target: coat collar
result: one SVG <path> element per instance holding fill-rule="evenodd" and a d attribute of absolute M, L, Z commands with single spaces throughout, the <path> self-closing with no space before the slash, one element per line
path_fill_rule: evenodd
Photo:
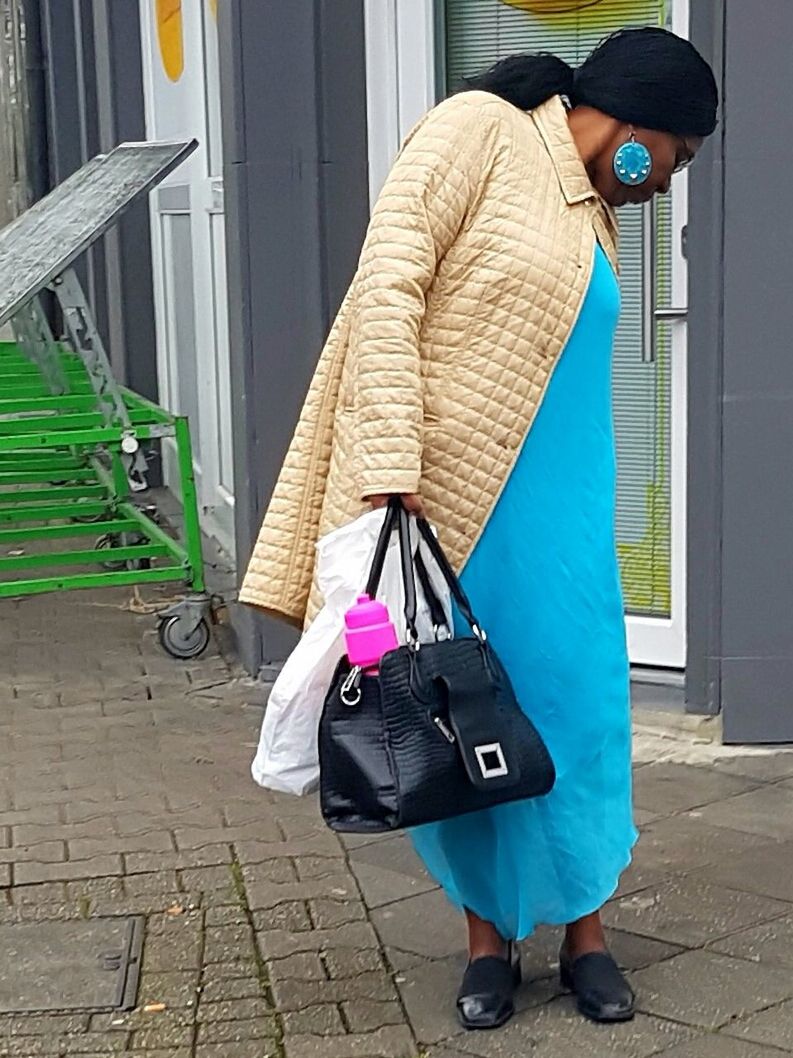
<path fill-rule="evenodd" d="M 571 205 L 598 197 L 596 191 L 592 185 L 571 133 L 567 119 L 567 112 L 561 97 L 557 95 L 551 98 L 532 111 L 531 115 L 555 167 L 559 181 L 567 202 Z"/>
<path fill-rule="evenodd" d="M 556 95 L 533 110 L 531 116 L 554 165 L 561 188 L 568 204 L 572 205 L 586 201 L 594 201 L 600 204 L 605 214 L 607 226 L 616 236 L 618 225 L 614 210 L 600 197 L 592 185 L 569 128 L 566 109 L 561 97 Z"/>

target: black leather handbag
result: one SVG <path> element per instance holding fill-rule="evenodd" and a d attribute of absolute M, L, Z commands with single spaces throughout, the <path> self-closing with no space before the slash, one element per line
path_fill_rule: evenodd
<path fill-rule="evenodd" d="M 319 730 L 320 794 L 323 817 L 332 830 L 344 832 L 382 832 L 434 822 L 508 802 L 546 795 L 555 782 L 554 766 L 543 740 L 517 702 L 510 680 L 472 611 L 468 599 L 428 523 L 418 518 L 417 527 L 472 632 L 471 638 L 442 638 L 436 626 L 436 642 L 420 644 L 416 629 L 416 588 L 408 516 L 399 500 L 391 501 L 378 543 L 366 593 L 376 596 L 391 533 L 398 528 L 409 643 L 383 656 L 376 676 L 351 667 L 346 657 L 338 666 L 323 708 Z M 420 558 L 418 572 L 436 625 L 446 621 Z"/>

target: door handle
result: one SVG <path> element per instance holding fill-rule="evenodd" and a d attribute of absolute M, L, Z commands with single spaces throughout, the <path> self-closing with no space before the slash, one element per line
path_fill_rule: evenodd
<path fill-rule="evenodd" d="M 650 330 L 649 341 L 645 340 L 643 362 L 649 364 L 655 364 L 657 357 L 657 342 L 656 323 L 672 323 L 678 321 L 683 321 L 687 318 L 688 312 L 686 308 L 674 306 L 651 308 L 647 314 L 649 318 L 647 324 Z"/>

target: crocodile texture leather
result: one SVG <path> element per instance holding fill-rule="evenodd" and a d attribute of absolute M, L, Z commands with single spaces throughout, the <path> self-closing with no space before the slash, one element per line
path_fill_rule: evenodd
<path fill-rule="evenodd" d="M 351 671 L 346 659 L 340 664 L 324 706 L 319 733 L 321 807 L 326 823 L 336 831 L 372 832 L 411 827 L 489 808 L 500 803 L 546 795 L 556 779 L 553 764 L 538 731 L 517 703 L 508 677 L 491 647 L 472 637 L 424 645 L 416 652 L 404 646 L 382 658 L 379 676 L 362 676 L 359 682 L 360 700 L 352 707 L 342 701 L 342 688 Z"/>

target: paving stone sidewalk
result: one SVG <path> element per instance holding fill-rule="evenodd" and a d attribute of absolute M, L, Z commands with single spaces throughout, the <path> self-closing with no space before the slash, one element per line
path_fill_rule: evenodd
<path fill-rule="evenodd" d="M 635 861 L 606 912 L 613 949 L 632 977 L 641 1010 L 633 1024 L 611 1029 L 584 1024 L 555 980 L 558 931 L 544 930 L 526 946 L 518 1015 L 506 1029 L 492 1034 L 464 1034 L 453 1019 L 453 996 L 464 962 L 462 924 L 400 838 L 339 841 L 322 826 L 314 802 L 267 794 L 254 786 L 248 772 L 261 718 L 261 695 L 218 653 L 186 666 L 161 655 L 148 619 L 125 610 L 126 594 L 108 593 L 0 603 L 0 649 L 6 686 L 0 692 L 0 930 L 17 922 L 89 922 L 136 914 L 146 920 L 141 982 L 134 1011 L 63 1010 L 47 1013 L 0 1013 L 0 1056 L 127 1054 L 150 1058 L 575 1058 L 583 1053 L 631 1058 L 772 1058 L 793 1053 L 793 754 L 745 755 L 698 748 L 697 735 L 644 728 L 637 743 L 636 804 L 644 835 Z M 0 998 L 12 994 L 14 977 L 0 951 Z M 63 996 L 69 993 L 69 966 L 62 971 Z"/>

